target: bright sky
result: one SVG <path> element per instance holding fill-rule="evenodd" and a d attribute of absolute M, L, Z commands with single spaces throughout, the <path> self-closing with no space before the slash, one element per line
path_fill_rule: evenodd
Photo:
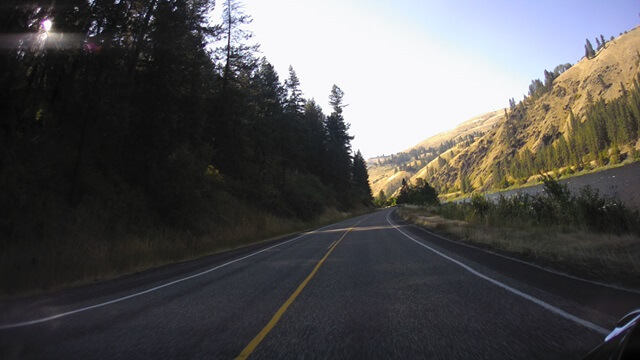
<path fill-rule="evenodd" d="M 446 0 L 439 1 L 397 0 L 374 1 L 370 0 L 244 0 L 245 12 L 253 17 L 252 30 L 264 56 L 274 65 L 282 81 L 287 77 L 289 64 L 296 70 L 305 98 L 314 98 L 329 113 L 328 97 L 332 84 L 337 84 L 345 93 L 345 120 L 351 124 L 350 133 L 356 137 L 352 143 L 354 151 L 360 149 L 366 158 L 401 151 L 436 133 L 446 130 L 476 115 L 507 106 L 509 98 L 521 99 L 532 79 L 542 78 L 544 69 L 551 70 L 560 63 L 576 63 L 584 54 L 585 38 L 589 38 L 595 48 L 595 37 L 603 34 L 606 39 L 633 28 L 640 23 L 640 4 L 635 0 L 537 0 L 533 1 L 505 0 L 478 1 Z M 218 0 L 216 13 L 222 8 L 222 0 Z"/>

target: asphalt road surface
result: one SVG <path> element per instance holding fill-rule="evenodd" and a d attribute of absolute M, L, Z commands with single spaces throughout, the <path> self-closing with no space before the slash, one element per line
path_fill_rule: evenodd
<path fill-rule="evenodd" d="M 393 209 L 385 209 L 290 238 L 166 267 L 112 281 L 46 295 L 0 303 L 0 358 L 83 359 L 154 359 L 177 358 L 211 359 L 242 358 L 418 358 L 451 359 L 580 359 L 601 342 L 605 334 L 623 314 L 640 306 L 640 294 L 573 279 L 516 261 L 445 240 L 399 221 L 392 214 Z"/>

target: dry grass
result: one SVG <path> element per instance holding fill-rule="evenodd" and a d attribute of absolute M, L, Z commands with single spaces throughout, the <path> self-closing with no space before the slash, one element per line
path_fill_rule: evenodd
<path fill-rule="evenodd" d="M 618 235 L 587 232 L 583 230 L 561 229 L 549 227 L 527 227 L 489 226 L 485 224 L 473 224 L 465 221 L 448 219 L 430 214 L 426 209 L 404 207 L 399 212 L 400 217 L 406 221 L 444 235 L 451 239 L 471 244 L 517 258 L 584 278 L 636 288 L 640 286 L 640 236 L 629 234 Z"/>
<path fill-rule="evenodd" d="M 115 234 L 104 233 L 104 225 L 95 223 L 92 219 L 96 214 L 80 212 L 74 236 L 56 236 L 54 230 L 46 242 L 15 243 L 0 244 L 0 297 L 30 295 L 113 278 L 167 264 L 196 258 L 258 242 L 334 222 L 355 215 L 330 209 L 313 221 L 309 222 L 281 218 L 238 204 L 226 208 L 225 216 L 225 225 L 216 225 L 211 233 L 197 236 L 185 231 L 161 227 L 141 229 L 138 234 L 128 232 Z"/>

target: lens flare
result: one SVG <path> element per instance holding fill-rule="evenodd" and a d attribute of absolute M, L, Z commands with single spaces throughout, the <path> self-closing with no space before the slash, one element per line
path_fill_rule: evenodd
<path fill-rule="evenodd" d="M 45 19 L 42 23 L 42 28 L 47 32 L 49 32 L 51 30 L 52 26 L 52 21 L 48 19 Z"/>

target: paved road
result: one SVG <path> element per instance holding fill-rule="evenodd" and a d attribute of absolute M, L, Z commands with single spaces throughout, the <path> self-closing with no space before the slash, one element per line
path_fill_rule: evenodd
<path fill-rule="evenodd" d="M 87 359 L 118 359 L 172 358 L 221 359 L 247 355 L 251 358 L 376 358 L 497 359 L 579 359 L 598 344 L 617 319 L 627 311 L 640 306 L 640 295 L 564 277 L 515 261 L 441 239 L 422 230 L 400 223 L 392 214 L 393 209 L 386 209 L 326 227 L 310 233 L 242 250 L 155 270 L 126 278 L 49 295 L 0 303 L 0 358 Z"/>

